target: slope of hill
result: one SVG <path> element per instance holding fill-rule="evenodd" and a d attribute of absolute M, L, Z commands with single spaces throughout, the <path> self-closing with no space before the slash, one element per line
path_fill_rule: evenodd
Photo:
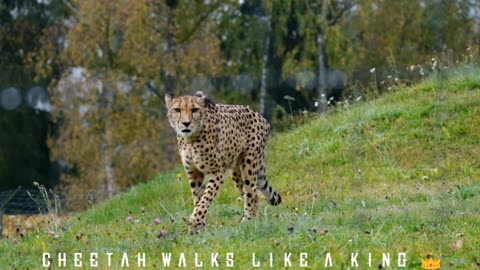
<path fill-rule="evenodd" d="M 74 253 L 82 253 L 80 261 L 84 267 L 90 266 L 90 253 L 98 253 L 99 268 L 119 268 L 128 261 L 130 268 L 136 269 L 140 252 L 140 265 L 144 256 L 147 269 L 172 268 L 192 268 L 201 264 L 208 269 L 218 265 L 222 269 L 232 264 L 235 269 L 248 269 L 260 264 L 260 268 L 300 267 L 306 264 L 313 269 L 328 267 L 336 269 L 358 266 L 362 268 L 420 268 L 422 259 L 431 256 L 441 259 L 442 268 L 461 269 L 478 267 L 480 263 L 480 154 L 480 69 L 464 68 L 431 78 L 417 85 L 388 94 L 376 100 L 340 108 L 288 133 L 275 135 L 269 143 L 267 154 L 267 174 L 270 182 L 282 195 L 283 203 L 274 208 L 262 201 L 259 219 L 240 225 L 242 203 L 232 182 L 227 180 L 207 217 L 208 231 L 189 237 L 184 220 L 192 210 L 189 186 L 181 169 L 160 175 L 148 183 L 136 187 L 63 223 L 64 229 L 48 233 L 42 228 L 36 233 L 19 239 L 14 244 L 11 237 L 0 242 L 0 265 L 15 268 L 42 268 L 42 253 L 50 253 L 51 266 L 58 267 L 58 253 L 67 253 L 67 268 L 74 268 Z M 168 267 L 167 256 L 172 256 Z"/>

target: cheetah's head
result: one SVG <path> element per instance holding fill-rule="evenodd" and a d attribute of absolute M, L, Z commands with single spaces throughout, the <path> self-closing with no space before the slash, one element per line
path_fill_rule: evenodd
<path fill-rule="evenodd" d="M 165 97 L 165 101 L 167 109 L 167 114 L 170 124 L 175 130 L 177 134 L 185 138 L 195 137 L 202 129 L 204 124 L 204 118 L 209 108 L 214 105 L 209 98 L 199 91 L 194 96 L 187 96 L 173 97 L 168 94 Z"/>

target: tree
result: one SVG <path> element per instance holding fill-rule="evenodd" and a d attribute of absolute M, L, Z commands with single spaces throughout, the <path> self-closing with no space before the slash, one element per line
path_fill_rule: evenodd
<path fill-rule="evenodd" d="M 53 187 L 56 179 L 51 175 L 51 164 L 49 158 L 49 153 L 45 140 L 47 136 L 48 123 L 48 113 L 37 108 L 29 102 L 32 93 L 40 87 L 45 87 L 45 81 L 35 81 L 35 65 L 27 60 L 29 56 L 42 46 L 42 34 L 53 22 L 62 20 L 68 13 L 64 6 L 57 1 L 47 4 L 33 0 L 5 0 L 0 3 L 0 97 L 1 102 L 0 107 L 0 151 L 3 155 L 0 159 L 0 177 L 2 181 L 0 188 L 13 188 L 19 185 L 29 188 L 34 180 Z M 14 93 L 8 98 L 2 96 L 9 93 Z"/>
<path fill-rule="evenodd" d="M 50 90 L 54 110 L 52 114 L 61 124 L 57 135 L 49 139 L 53 159 L 65 160 L 70 168 L 70 173 L 63 176 L 63 189 L 69 193 L 69 207 L 74 209 L 86 207 L 88 191 L 91 190 L 97 199 L 105 199 L 133 184 L 147 180 L 160 170 L 171 166 L 176 160 L 174 148 L 174 137 L 161 109 L 165 92 L 184 93 L 190 79 L 199 74 L 215 74 L 220 61 L 219 42 L 209 31 L 213 21 L 206 14 L 216 8 L 219 4 L 193 3 L 181 1 L 80 1 L 75 3 L 75 16 L 70 19 L 73 24 L 63 29 L 64 44 L 52 44 L 39 54 L 39 74 L 45 74 L 58 68 L 60 76 L 52 83 Z M 57 49 L 61 52 L 56 62 L 57 68 L 48 68 L 47 63 Z M 196 13 L 190 9 L 195 6 Z"/>
<path fill-rule="evenodd" d="M 473 44 L 475 35 L 473 27 L 473 21 L 470 17 L 471 10 L 468 6 L 469 1 L 445 1 L 441 0 L 429 1 L 388 1 L 372 0 L 370 1 L 360 1 L 357 10 L 345 26 L 344 30 L 351 42 L 356 57 L 351 61 L 354 71 L 353 78 L 358 81 L 368 82 L 371 78 L 370 69 L 376 67 L 378 82 L 386 81 L 389 77 L 408 80 L 420 74 L 418 68 L 415 72 L 407 71 L 407 67 L 417 66 L 421 65 L 426 73 L 430 67 L 431 58 L 441 56 L 443 51 L 450 51 L 457 55 L 457 60 L 468 46 Z"/>
<path fill-rule="evenodd" d="M 219 14 L 220 22 L 217 29 L 217 35 L 222 39 L 222 50 L 225 61 L 223 67 L 223 75 L 228 77 L 232 81 L 238 81 L 232 86 L 236 90 L 251 94 L 259 94 L 255 89 L 262 77 L 262 74 L 266 75 L 268 67 L 268 57 L 269 49 L 267 45 L 269 37 L 269 19 L 268 10 L 271 5 L 270 1 L 265 2 L 263 1 L 251 0 L 253 1 L 246 1 L 240 4 L 236 1 L 231 1 Z M 266 80 L 260 86 L 265 90 Z"/>
<path fill-rule="evenodd" d="M 328 89 L 327 76 L 330 67 L 329 63 L 337 64 L 343 62 L 350 56 L 350 52 L 342 47 L 347 42 L 343 39 L 343 35 L 339 30 L 345 18 L 349 16 L 348 12 L 354 9 L 356 2 L 352 1 L 327 1 L 288 1 L 281 5 L 276 5 L 273 10 L 273 31 L 275 52 L 273 61 L 277 62 L 276 66 L 281 66 L 281 77 L 285 80 L 294 81 L 296 91 L 317 89 L 316 98 L 317 110 L 323 111 L 327 103 Z M 305 93 L 310 98 L 311 94 Z"/>
<path fill-rule="evenodd" d="M 271 35 L 271 19 L 272 21 L 271 12 L 272 7 L 265 7 L 265 9 L 268 9 L 264 18 L 266 26 L 265 37 L 265 44 L 263 50 L 263 54 L 261 72 L 260 98 L 259 106 L 260 108 L 260 113 L 265 116 L 267 112 L 266 111 L 267 86 L 268 67 L 270 51 Z M 275 3 L 270 3 L 271 6 Z M 265 3 L 266 6 L 269 3 Z"/>
<path fill-rule="evenodd" d="M 320 14 L 317 19 L 313 18 L 317 27 L 316 40 L 318 48 L 317 50 L 318 56 L 318 83 L 317 87 L 318 101 L 318 112 L 322 113 L 326 111 L 327 99 L 327 70 L 328 66 L 326 58 L 325 43 L 325 33 L 327 28 L 330 27 L 335 26 L 345 13 L 355 7 L 357 3 L 353 0 L 349 1 L 332 1 L 324 0 L 321 6 L 321 10 L 311 10 L 316 6 L 311 3 L 306 2 L 308 11 L 310 16 L 314 16 L 311 12 Z"/>

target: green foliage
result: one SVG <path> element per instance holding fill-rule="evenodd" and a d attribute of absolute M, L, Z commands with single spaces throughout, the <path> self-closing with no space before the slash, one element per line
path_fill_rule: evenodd
<path fill-rule="evenodd" d="M 357 79 L 364 80 L 369 79 L 368 69 L 376 67 L 379 82 L 386 79 L 388 75 L 408 80 L 416 77 L 420 73 L 420 68 L 412 69 L 412 67 L 421 66 L 425 75 L 431 70 L 431 59 L 448 50 L 456 59 L 442 67 L 453 67 L 462 55 L 474 42 L 471 38 L 474 31 L 474 24 L 470 18 L 470 11 L 476 8 L 467 1 L 456 2 L 439 0 L 426 2 L 416 1 L 395 1 L 391 2 L 371 0 L 373 1 L 360 1 L 358 11 L 347 21 L 342 32 L 346 33 L 347 39 L 351 41 L 354 58 L 346 62 L 347 67 L 354 63 L 352 71 L 357 72 Z M 364 70 L 359 72 L 358 67 Z M 464 29 L 461 31 L 452 29 Z"/>
<path fill-rule="evenodd" d="M 287 133 L 276 135 L 269 143 L 267 154 L 267 174 L 272 184 L 281 192 L 283 201 L 279 207 L 270 207 L 263 201 L 259 219 L 240 225 L 242 202 L 237 201 L 238 193 L 231 181 L 226 181 L 207 216 L 208 231 L 192 236 L 186 234 L 186 224 L 182 219 L 192 211 L 190 192 L 181 168 L 158 176 L 149 183 L 139 185 L 107 202 L 74 217 L 65 223 L 66 231 L 55 236 L 39 231 L 19 240 L 15 245 L 10 239 L 0 242 L 0 251 L 5 255 L 0 260 L 2 265 L 18 268 L 39 267 L 42 252 L 55 253 L 59 250 L 69 253 L 114 252 L 113 267 L 121 267 L 121 252 L 129 252 L 131 264 L 137 252 L 146 252 L 148 268 L 162 268 L 162 252 L 172 252 L 176 266 L 181 252 L 186 254 L 188 267 L 193 267 L 194 253 L 198 254 L 205 264 L 209 264 L 210 253 L 219 252 L 219 258 L 224 258 L 226 252 L 234 252 L 236 268 L 252 268 L 252 253 L 256 253 L 264 268 L 269 267 L 269 252 L 275 255 L 274 267 L 283 268 L 283 252 L 292 253 L 293 268 L 299 268 L 299 252 L 309 253 L 309 267 L 316 269 L 324 267 L 326 252 L 331 253 L 335 270 L 350 266 L 350 254 L 358 251 L 360 267 L 367 267 L 368 253 L 372 253 L 373 267 L 380 265 L 382 252 L 392 253 L 392 268 L 396 268 L 396 253 L 407 252 L 407 269 L 419 268 L 424 255 L 430 252 L 442 258 L 442 267 L 453 269 L 467 269 L 476 265 L 477 261 L 479 228 L 477 224 L 480 198 L 477 178 L 480 172 L 479 148 L 480 128 L 479 118 L 480 98 L 477 77 L 479 68 L 465 68 L 444 74 L 441 79 L 435 76 L 417 85 L 388 94 L 376 100 L 339 108 Z M 160 225 L 153 222 L 155 217 L 161 217 Z M 105 267 L 106 257 L 98 259 Z M 219 260 L 222 267 L 226 260 Z"/>
<path fill-rule="evenodd" d="M 177 94 L 190 93 L 189 80 L 204 74 L 216 75 L 221 58 L 219 52 L 219 42 L 210 30 L 213 19 L 207 15 L 219 4 L 196 3 L 193 8 L 183 1 L 174 6 L 160 1 L 145 0 L 141 1 L 77 1 L 71 27 L 56 25 L 45 36 L 46 47 L 40 49 L 32 61 L 39 62 L 36 66 L 39 79 L 55 78 L 50 85 L 51 102 L 53 106 L 52 117 L 61 124 L 48 141 L 53 160 L 65 160 L 72 173 L 63 175 L 61 190 L 67 194 L 67 206 L 71 211 L 88 207 L 87 195 L 92 191 L 96 202 L 108 198 L 134 184 L 145 181 L 159 171 L 170 168 L 177 159 L 174 143 L 175 139 L 163 113 L 163 96 L 167 91 Z M 54 39 L 58 34 L 68 42 L 68 46 Z"/>
<path fill-rule="evenodd" d="M 261 63 L 265 45 L 264 38 L 267 34 L 268 13 L 265 4 L 260 1 L 247 1 L 242 6 L 236 3 L 232 3 L 228 6 L 228 10 L 222 12 L 222 18 L 218 30 L 218 35 L 222 36 L 222 40 L 223 52 L 226 59 L 223 68 L 223 73 L 232 77 L 241 73 L 245 73 L 259 81 L 261 70 Z"/>

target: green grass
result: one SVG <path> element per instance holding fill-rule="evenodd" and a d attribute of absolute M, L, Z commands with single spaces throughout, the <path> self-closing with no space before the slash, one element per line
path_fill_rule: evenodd
<path fill-rule="evenodd" d="M 211 253 L 218 253 L 219 269 L 225 269 L 227 253 L 233 253 L 234 269 L 252 269 L 252 252 L 261 264 L 261 269 L 269 268 L 269 253 L 274 254 L 273 269 L 284 268 L 284 253 L 291 253 L 292 268 L 300 267 L 300 253 L 308 253 L 308 267 L 312 269 L 323 268 L 327 254 L 331 254 L 334 269 L 351 269 L 350 253 L 358 253 L 359 269 L 366 269 L 370 252 L 372 269 L 378 269 L 384 253 L 390 253 L 392 269 L 398 269 L 398 253 L 406 253 L 406 269 L 420 269 L 421 259 L 429 253 L 441 259 L 442 269 L 463 269 L 478 268 L 480 261 L 480 98 L 480 69 L 464 68 L 433 77 L 413 87 L 402 89 L 373 101 L 338 108 L 331 112 L 287 133 L 275 135 L 269 143 L 267 154 L 267 174 L 272 185 L 282 194 L 283 202 L 279 207 L 268 206 L 264 200 L 261 205 L 260 217 L 252 222 L 240 224 L 242 203 L 232 181 L 226 181 L 207 216 L 208 230 L 192 237 L 186 234 L 187 225 L 183 220 L 193 209 L 186 177 L 176 178 L 181 169 L 160 175 L 148 183 L 137 186 L 107 202 L 64 222 L 65 230 L 53 236 L 41 230 L 20 239 L 15 245 L 9 238 L 0 242 L 0 267 L 39 269 L 43 252 L 50 252 L 56 269 L 58 252 L 66 252 L 68 257 L 67 268 L 73 268 L 73 252 L 80 252 L 87 256 L 92 252 L 99 253 L 100 269 L 107 269 L 107 252 L 112 252 L 112 268 L 121 268 L 122 252 L 128 253 L 130 268 L 136 269 L 136 253 L 145 253 L 147 269 L 163 269 L 162 253 L 172 253 L 172 269 L 177 268 L 181 254 L 185 254 L 187 268 L 193 268 L 196 252 L 206 269 L 210 268 Z M 157 225 L 152 221 L 157 217 L 163 221 Z M 165 236 L 158 236 L 163 228 L 168 232 Z M 88 258 L 83 258 L 82 263 L 89 265 Z M 127 216 L 133 216 L 133 221 L 127 221 Z"/>

